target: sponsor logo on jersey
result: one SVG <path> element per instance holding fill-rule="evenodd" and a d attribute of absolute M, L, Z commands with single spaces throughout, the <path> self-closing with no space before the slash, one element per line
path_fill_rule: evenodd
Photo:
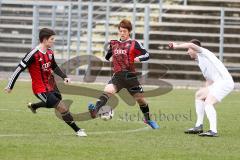
<path fill-rule="evenodd" d="M 42 69 L 45 71 L 48 71 L 50 66 L 51 66 L 51 62 L 47 62 L 49 63 L 45 63 L 42 65 Z"/>
<path fill-rule="evenodd" d="M 127 54 L 127 51 L 125 50 L 119 49 L 115 49 L 114 52 L 116 54 Z"/>

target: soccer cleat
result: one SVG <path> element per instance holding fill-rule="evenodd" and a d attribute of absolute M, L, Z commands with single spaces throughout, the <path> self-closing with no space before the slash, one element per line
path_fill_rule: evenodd
<path fill-rule="evenodd" d="M 159 129 L 160 127 L 159 126 L 155 121 L 151 120 L 144 120 L 144 123 L 148 124 L 152 129 Z"/>
<path fill-rule="evenodd" d="M 35 110 L 32 106 L 32 103 L 29 102 L 27 105 L 27 106 L 32 112 L 32 113 L 36 114 L 36 108 Z"/>
<path fill-rule="evenodd" d="M 84 130 L 85 129 L 80 129 L 80 130 L 76 132 L 76 135 L 80 137 L 86 137 L 87 135 Z"/>
<path fill-rule="evenodd" d="M 97 117 L 97 112 L 94 104 L 90 103 L 88 106 L 88 108 L 90 115 L 93 119 Z"/>
<path fill-rule="evenodd" d="M 189 129 L 184 132 L 186 134 L 196 134 L 203 133 L 203 125 L 199 125 L 201 126 L 194 127 Z"/>
<path fill-rule="evenodd" d="M 206 137 L 204 136 L 209 137 L 218 137 L 218 134 L 210 130 L 209 131 L 202 133 L 199 134 L 199 136 Z"/>

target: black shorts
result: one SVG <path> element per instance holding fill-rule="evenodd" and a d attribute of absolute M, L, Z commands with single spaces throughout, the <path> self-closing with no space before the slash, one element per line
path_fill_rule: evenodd
<path fill-rule="evenodd" d="M 35 94 L 35 96 L 45 103 L 46 103 L 46 107 L 49 108 L 55 108 L 59 103 L 62 99 L 62 97 L 60 93 L 61 92 L 56 91 L 53 91 L 49 92 L 45 92 L 37 94 Z"/>
<path fill-rule="evenodd" d="M 121 89 L 126 88 L 131 95 L 134 95 L 136 93 L 143 93 L 143 89 L 139 82 L 135 73 L 127 71 L 121 71 L 123 72 L 118 72 L 114 74 L 112 78 L 108 83 L 109 84 L 114 84 L 116 86 L 117 90 L 118 93 Z"/>

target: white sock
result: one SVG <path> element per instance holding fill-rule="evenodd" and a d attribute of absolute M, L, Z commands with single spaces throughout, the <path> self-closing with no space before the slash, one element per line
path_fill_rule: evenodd
<path fill-rule="evenodd" d="M 210 130 L 216 133 L 217 133 L 217 116 L 216 111 L 213 105 L 206 104 L 205 107 L 205 111 L 209 121 L 210 125 Z"/>
<path fill-rule="evenodd" d="M 204 111 L 204 101 L 197 99 L 195 99 L 195 105 L 197 117 L 197 121 L 195 125 L 195 127 L 197 127 L 203 124 L 204 114 L 205 114 Z"/>

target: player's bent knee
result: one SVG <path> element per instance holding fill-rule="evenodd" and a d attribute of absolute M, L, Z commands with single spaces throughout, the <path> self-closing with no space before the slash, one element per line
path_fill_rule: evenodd
<path fill-rule="evenodd" d="M 61 113 L 69 112 L 68 111 L 68 109 L 64 107 L 57 107 L 56 109 Z"/>
<path fill-rule="evenodd" d="M 68 109 L 63 102 L 64 101 L 60 101 L 58 105 L 55 107 L 57 111 L 58 110 L 60 113 L 64 113 L 68 111 Z"/>
<path fill-rule="evenodd" d="M 213 105 L 219 102 L 213 95 L 209 94 L 206 98 L 205 103 L 204 101 L 205 105 Z"/>
<path fill-rule="evenodd" d="M 147 103 L 146 102 L 143 96 L 144 95 L 137 95 L 139 96 L 134 96 L 135 100 L 137 101 L 139 105 L 143 105 Z"/>
<path fill-rule="evenodd" d="M 143 105 L 147 104 L 145 100 L 143 99 L 139 100 L 137 100 L 137 101 L 139 105 Z"/>
<path fill-rule="evenodd" d="M 114 85 L 110 84 L 106 86 L 104 90 L 105 93 L 111 95 L 115 93 L 116 93 L 116 89 L 115 89 Z"/>
<path fill-rule="evenodd" d="M 208 94 L 208 89 L 206 88 L 202 88 L 198 90 L 195 94 L 195 99 L 204 100 L 205 100 Z"/>

